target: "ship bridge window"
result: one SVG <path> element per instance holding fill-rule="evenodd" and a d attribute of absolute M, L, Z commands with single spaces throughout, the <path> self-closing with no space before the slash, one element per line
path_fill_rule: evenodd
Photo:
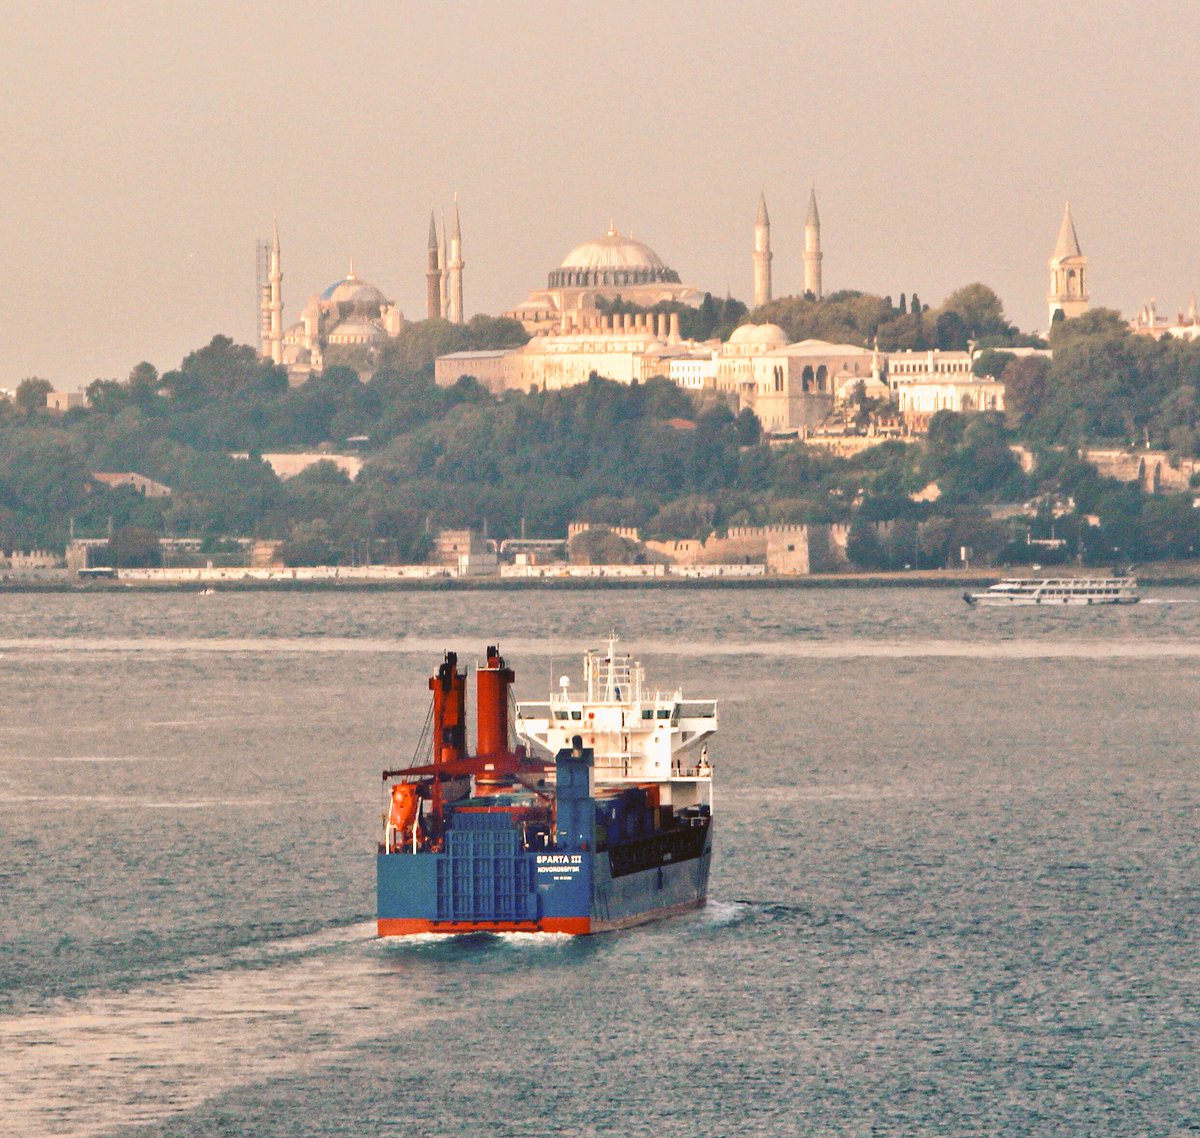
<path fill-rule="evenodd" d="M 568 720 L 568 712 L 561 710 L 557 710 L 554 714 L 556 720 Z"/>
<path fill-rule="evenodd" d="M 668 707 L 667 709 L 659 709 L 657 712 L 657 718 L 661 720 L 667 720 L 671 718 L 671 711 Z"/>
<path fill-rule="evenodd" d="M 644 720 L 651 720 L 653 717 L 653 709 L 643 709 L 641 713 L 641 718 Z"/>
<path fill-rule="evenodd" d="M 571 710 L 570 715 L 572 720 L 582 720 L 582 710 Z"/>

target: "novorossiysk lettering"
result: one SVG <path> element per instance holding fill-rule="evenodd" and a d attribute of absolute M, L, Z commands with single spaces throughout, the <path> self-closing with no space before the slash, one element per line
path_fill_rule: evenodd
<path fill-rule="evenodd" d="M 581 854 L 541 854 L 536 856 L 536 868 L 538 874 L 554 874 L 556 880 L 566 880 L 573 876 L 578 875 L 581 871 L 583 859 Z"/>

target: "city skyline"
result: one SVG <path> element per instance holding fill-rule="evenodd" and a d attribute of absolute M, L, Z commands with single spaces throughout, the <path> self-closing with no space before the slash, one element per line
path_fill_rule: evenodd
<path fill-rule="evenodd" d="M 1200 281 L 1187 194 L 1198 161 L 1184 144 L 1197 111 L 1178 99 L 1198 34 L 1181 4 L 1157 10 L 1154 25 L 1131 22 L 1114 3 L 1075 12 L 1022 4 L 961 14 L 953 4 L 859 4 L 837 14 L 763 3 L 737 13 L 720 7 L 614 5 L 593 16 L 534 5 L 518 16 L 485 4 L 452 18 L 369 3 L 330 20 L 328 7 L 299 4 L 284 22 L 265 9 L 221 5 L 162 13 L 147 3 L 119 3 L 103 11 L 6 4 L 11 32 L 0 53 L 9 120 L 0 145 L 10 176 L 0 217 L 7 263 L 0 284 L 0 387 L 40 374 L 64 390 L 124 374 L 142 358 L 166 370 L 218 332 L 255 344 L 254 249 L 277 209 L 286 250 L 283 322 L 296 321 L 308 296 L 342 277 L 349 259 L 413 320 L 425 317 L 428 214 L 459 195 L 467 269 L 466 314 L 509 310 L 580 242 L 602 235 L 611 217 L 702 289 L 752 300 L 752 232 L 760 192 L 770 205 L 773 295 L 803 291 L 804 225 L 811 187 L 821 203 L 824 292 L 852 288 L 939 303 L 952 289 L 979 279 L 998 291 L 1010 319 L 1026 329 L 1045 328 L 1047 264 L 1068 198 L 1089 264 L 1091 303 L 1133 315 L 1152 297 L 1164 313 L 1185 307 Z"/>

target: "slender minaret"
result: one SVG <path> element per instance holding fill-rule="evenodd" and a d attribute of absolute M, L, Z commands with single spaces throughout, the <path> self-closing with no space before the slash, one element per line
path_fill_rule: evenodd
<path fill-rule="evenodd" d="M 427 254 L 427 315 L 429 319 L 436 319 L 442 316 L 441 293 L 441 268 L 439 246 L 434 213 L 431 209 Z"/>
<path fill-rule="evenodd" d="M 760 196 L 754 230 L 754 249 L 753 256 L 754 272 L 753 307 L 757 308 L 772 301 L 772 282 L 771 267 L 772 253 L 770 247 L 770 223 L 766 205 L 764 191 Z"/>
<path fill-rule="evenodd" d="M 462 256 L 460 223 L 457 198 L 455 193 L 451 233 L 448 249 L 448 309 L 446 315 L 450 322 L 460 324 L 464 322 L 462 269 L 466 266 Z"/>
<path fill-rule="evenodd" d="M 260 239 L 256 242 L 256 282 L 259 332 L 259 353 L 265 358 L 270 357 L 270 287 L 269 280 L 271 245 L 268 240 Z"/>
<path fill-rule="evenodd" d="M 1087 258 L 1082 254 L 1074 226 L 1069 202 L 1067 202 L 1054 252 L 1049 260 L 1050 280 L 1048 298 L 1048 318 L 1052 326 L 1057 312 L 1061 312 L 1063 317 L 1069 319 L 1080 315 L 1087 310 L 1089 297 L 1086 286 L 1086 272 Z"/>
<path fill-rule="evenodd" d="M 823 255 L 821 251 L 820 236 L 820 222 L 814 188 L 810 190 L 810 195 L 804 235 L 805 250 L 804 255 L 804 290 L 818 300 L 822 298 L 822 273 L 821 264 Z"/>
<path fill-rule="evenodd" d="M 443 319 L 448 317 L 448 282 L 446 225 L 444 208 L 441 215 L 441 234 L 438 248 L 440 279 L 440 311 Z"/>
<path fill-rule="evenodd" d="M 276 215 L 273 219 L 273 229 L 269 276 L 268 280 L 270 293 L 269 307 L 270 321 L 269 329 L 270 349 L 270 357 L 273 363 L 282 365 L 283 359 L 282 297 L 281 288 L 282 279 L 280 242 Z"/>

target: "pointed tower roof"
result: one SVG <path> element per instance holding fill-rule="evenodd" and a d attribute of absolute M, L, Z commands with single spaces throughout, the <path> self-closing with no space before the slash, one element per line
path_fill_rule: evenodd
<path fill-rule="evenodd" d="M 760 195 L 755 224 L 758 226 L 769 226 L 770 224 L 765 198 L 765 190 Z"/>
<path fill-rule="evenodd" d="M 1082 256 L 1071 213 L 1070 203 L 1067 201 L 1062 222 L 1053 255 L 1054 260 Z"/>
<path fill-rule="evenodd" d="M 428 243 L 428 250 L 436 250 L 438 247 L 438 241 L 435 220 L 435 211 L 431 209 Z"/>
<path fill-rule="evenodd" d="M 810 191 L 810 196 L 808 206 L 808 211 L 806 221 L 806 226 L 811 226 L 820 227 L 820 222 L 814 186 Z"/>
<path fill-rule="evenodd" d="M 455 239 L 461 240 L 461 236 L 459 216 L 457 192 L 454 196 L 451 237 Z"/>
<path fill-rule="evenodd" d="M 272 248 L 275 255 L 278 255 L 280 250 L 280 243 L 277 216 L 277 212 L 273 211 L 273 229 Z"/>

